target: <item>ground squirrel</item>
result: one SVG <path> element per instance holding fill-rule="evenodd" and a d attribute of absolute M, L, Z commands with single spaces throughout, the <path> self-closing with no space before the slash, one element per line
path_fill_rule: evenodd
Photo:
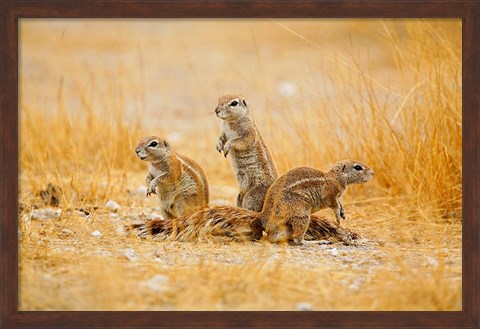
<path fill-rule="evenodd" d="M 288 241 L 294 244 L 302 244 L 306 233 L 310 237 L 318 238 L 327 237 L 335 237 L 345 242 L 345 236 L 350 237 L 354 234 L 339 227 L 335 228 L 320 217 L 311 213 L 326 207 L 334 209 L 338 224 L 341 217 L 345 217 L 342 204 L 339 199 L 349 184 L 366 182 L 372 178 L 373 170 L 358 162 L 348 160 L 338 162 L 329 172 L 324 173 L 317 169 L 308 167 L 301 167 L 295 168 L 282 175 L 269 187 L 261 213 L 231 206 L 214 206 L 206 208 L 192 214 L 169 221 L 156 221 L 130 226 L 138 235 L 143 236 L 148 234 L 164 236 L 169 235 L 178 240 L 190 239 L 197 236 L 203 229 L 223 235 L 234 235 L 240 231 L 247 232 L 251 239 L 256 240 L 262 239 L 264 229 L 269 242 L 279 242 Z"/>
<path fill-rule="evenodd" d="M 162 214 L 165 219 L 175 218 L 196 211 L 203 206 L 207 205 L 209 201 L 208 183 L 204 172 L 200 166 L 192 160 L 174 151 L 167 141 L 155 136 L 142 138 L 135 150 L 138 157 L 142 160 L 148 162 L 148 173 L 146 177 L 147 191 L 147 196 L 158 193 L 160 199 Z"/>
<path fill-rule="evenodd" d="M 215 110 L 217 117 L 223 120 L 222 131 L 217 143 L 216 148 L 220 153 L 223 151 L 225 158 L 230 153 L 231 162 L 240 187 L 240 191 L 237 197 L 237 206 L 258 212 L 262 210 L 264 198 L 269 187 L 278 176 L 278 172 L 269 151 L 260 134 L 249 112 L 249 107 L 245 97 L 238 95 L 227 95 L 219 98 L 218 105 Z"/>
<path fill-rule="evenodd" d="M 289 241 L 295 244 L 301 244 L 310 222 L 311 214 L 323 208 L 330 207 L 334 212 L 338 227 L 341 219 L 346 217 L 340 199 L 349 184 L 364 183 L 370 180 L 374 174 L 373 170 L 358 161 L 344 160 L 337 163 L 326 173 L 312 167 L 297 167 L 285 173 L 272 184 L 267 193 L 263 210 L 260 217 L 261 223 L 257 223 L 254 234 L 256 238 L 260 238 L 264 229 L 266 235 L 266 239 L 272 242 Z"/>

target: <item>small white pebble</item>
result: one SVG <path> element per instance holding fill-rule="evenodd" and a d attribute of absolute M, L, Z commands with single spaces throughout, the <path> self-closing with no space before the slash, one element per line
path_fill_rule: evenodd
<path fill-rule="evenodd" d="M 138 257 L 133 249 L 128 249 L 124 250 L 123 254 L 128 260 L 132 261 L 136 261 Z"/>
<path fill-rule="evenodd" d="M 358 290 L 359 288 L 358 284 L 353 283 L 349 285 L 348 288 L 354 290 Z"/>
<path fill-rule="evenodd" d="M 297 312 L 298 311 L 312 311 L 314 310 L 312 305 L 309 303 L 305 302 L 301 302 L 296 305 Z"/>
<path fill-rule="evenodd" d="M 70 230 L 66 228 L 63 228 L 61 232 L 66 235 L 73 235 L 73 231 Z"/>
<path fill-rule="evenodd" d="M 105 206 L 109 209 L 113 211 L 118 211 L 116 210 L 120 209 L 120 205 L 114 201 L 110 200 L 108 200 Z"/>
<path fill-rule="evenodd" d="M 337 256 L 339 253 L 337 249 L 335 248 L 334 248 L 330 250 L 330 252 L 333 256 Z"/>
<path fill-rule="evenodd" d="M 155 275 L 151 279 L 146 282 L 146 287 L 155 292 L 163 292 L 167 290 L 168 290 L 169 277 L 165 275 L 159 274 Z"/>
<path fill-rule="evenodd" d="M 100 237 L 102 236 L 101 231 L 100 233 L 97 229 L 95 232 L 94 230 L 91 234 L 91 236 L 96 237 Z"/>
<path fill-rule="evenodd" d="M 31 219 L 40 220 L 44 220 L 55 219 L 60 218 L 62 213 L 62 209 L 44 208 L 46 209 L 35 209 L 31 211 L 30 215 Z"/>
<path fill-rule="evenodd" d="M 439 263 L 438 260 L 434 257 L 425 256 L 426 261 L 428 265 L 435 267 L 437 267 Z"/>
<path fill-rule="evenodd" d="M 124 226 L 122 225 L 117 225 L 116 228 L 116 233 L 120 236 L 125 237 L 123 236 L 127 236 L 127 232 Z"/>

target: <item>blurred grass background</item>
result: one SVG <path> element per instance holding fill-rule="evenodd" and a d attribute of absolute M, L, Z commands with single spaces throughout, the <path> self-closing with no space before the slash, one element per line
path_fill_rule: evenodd
<path fill-rule="evenodd" d="M 135 157 L 134 148 L 140 137 L 154 134 L 167 138 L 178 151 L 194 159 L 204 168 L 211 187 L 212 199 L 226 199 L 234 203 L 237 184 L 228 160 L 217 154 L 214 147 L 222 125 L 212 112 L 219 96 L 230 93 L 244 94 L 249 101 L 252 113 L 281 173 L 300 164 L 327 170 L 336 161 L 349 158 L 361 161 L 375 170 L 375 179 L 367 184 L 351 188 L 344 197 L 348 219 L 346 224 L 372 239 L 384 241 L 388 256 L 409 268 L 401 249 L 423 248 L 426 254 L 448 247 L 455 260 L 431 278 L 405 278 L 406 291 L 418 288 L 415 281 L 424 279 L 426 289 L 436 297 L 418 301 L 418 295 L 407 293 L 389 302 L 375 303 L 376 293 L 359 297 L 348 305 L 354 309 L 392 309 L 399 308 L 456 309 L 461 301 L 461 216 L 462 190 L 461 20 L 309 19 L 150 20 L 20 19 L 20 137 L 20 201 L 26 213 L 32 207 L 40 191 L 50 183 L 60 186 L 63 192 L 61 207 L 103 206 L 107 200 L 114 199 L 126 208 L 155 206 L 156 200 L 132 197 L 127 191 L 144 184 L 145 164 Z M 43 225 L 41 229 L 21 224 L 25 239 L 21 243 L 21 256 L 43 269 L 21 265 L 25 287 L 31 287 L 53 257 L 51 253 L 39 255 L 38 234 L 44 231 L 44 244 L 58 232 Z M 263 304 L 273 309 L 278 296 L 272 293 L 271 300 L 255 303 L 237 301 L 226 304 L 225 309 L 260 309 Z M 37 299 L 48 284 L 23 295 L 25 307 L 42 308 L 55 302 L 39 303 Z M 73 229 L 85 224 L 64 216 L 58 230 L 66 225 Z M 121 308 L 123 304 L 109 305 L 107 301 L 89 301 L 97 308 Z M 172 269 L 174 275 L 197 276 L 199 269 L 193 266 L 188 272 Z M 112 250 L 125 242 L 113 238 L 103 247 Z M 180 296 L 175 295 L 177 307 L 190 309 Z M 209 269 L 223 276 L 222 267 L 214 262 Z M 212 297 L 201 302 L 208 309 L 215 309 Z M 91 259 L 86 259 L 88 274 L 96 271 Z M 228 253 L 245 247 L 217 246 Z M 374 289 L 377 293 L 391 291 L 383 283 Z M 67 277 L 79 269 L 72 264 L 65 271 Z M 340 309 L 346 304 L 334 303 L 327 309 Z M 127 309 L 148 307 L 140 301 Z M 387 270 L 373 275 L 388 277 Z M 57 255 L 57 266 L 66 260 Z M 294 272 L 293 268 L 282 269 L 281 273 Z M 454 296 L 445 301 L 440 294 Z M 87 245 L 80 251 L 89 254 Z M 310 278 L 319 275 L 312 269 Z M 76 307 L 66 303 L 65 309 Z"/>

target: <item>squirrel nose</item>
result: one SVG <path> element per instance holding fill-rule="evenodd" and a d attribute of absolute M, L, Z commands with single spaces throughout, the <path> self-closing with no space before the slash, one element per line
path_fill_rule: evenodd
<path fill-rule="evenodd" d="M 221 109 L 217 106 L 215 109 L 215 113 L 218 114 L 220 110 Z"/>

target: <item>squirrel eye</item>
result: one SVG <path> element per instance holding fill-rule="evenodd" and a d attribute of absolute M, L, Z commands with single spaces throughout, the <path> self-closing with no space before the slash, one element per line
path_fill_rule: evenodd
<path fill-rule="evenodd" d="M 234 102 L 231 102 L 230 106 L 237 106 L 238 104 L 238 102 L 236 101 L 232 101 Z"/>
<path fill-rule="evenodd" d="M 362 167 L 359 165 L 355 165 L 353 168 L 358 171 L 362 170 Z"/>
<path fill-rule="evenodd" d="M 155 147 L 159 144 L 158 143 L 157 141 L 153 141 L 147 146 L 151 147 Z"/>

